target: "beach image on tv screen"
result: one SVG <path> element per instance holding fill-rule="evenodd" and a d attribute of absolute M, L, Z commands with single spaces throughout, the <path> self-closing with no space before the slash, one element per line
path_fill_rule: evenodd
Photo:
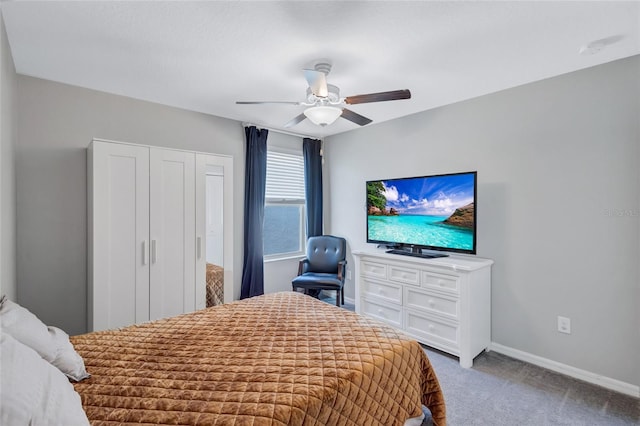
<path fill-rule="evenodd" d="M 372 241 L 391 242 L 461 250 L 473 250 L 475 208 L 474 204 L 475 174 L 463 174 L 404 179 L 381 180 L 367 182 L 367 201 L 368 239 Z"/>

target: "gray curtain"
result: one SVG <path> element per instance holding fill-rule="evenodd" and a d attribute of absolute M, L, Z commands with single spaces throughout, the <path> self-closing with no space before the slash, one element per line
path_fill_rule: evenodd
<path fill-rule="evenodd" d="M 241 299 L 264 294 L 263 242 L 263 232 L 266 174 L 267 140 L 268 130 L 253 127 L 245 127 L 246 143 L 244 214 L 244 254 L 241 289 Z"/>
<path fill-rule="evenodd" d="M 306 199 L 306 211 L 307 219 L 306 223 L 307 237 L 318 236 L 323 234 L 323 195 L 322 172 L 322 158 L 321 154 L 322 142 L 316 139 L 304 138 L 303 143 L 304 170 Z"/>

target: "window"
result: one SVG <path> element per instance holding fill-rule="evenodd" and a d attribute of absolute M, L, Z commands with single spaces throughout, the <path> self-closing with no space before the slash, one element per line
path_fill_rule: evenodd
<path fill-rule="evenodd" d="M 264 228 L 263 234 L 265 259 L 273 259 L 303 254 L 306 239 L 305 216 L 304 160 L 302 154 L 268 150 L 267 155 L 267 165 Z"/>

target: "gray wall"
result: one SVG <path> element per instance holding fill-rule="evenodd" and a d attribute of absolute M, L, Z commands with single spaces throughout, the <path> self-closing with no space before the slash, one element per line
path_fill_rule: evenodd
<path fill-rule="evenodd" d="M 0 294 L 5 294 L 12 300 L 17 300 L 16 276 L 16 194 L 14 164 L 14 149 L 17 131 L 16 98 L 17 77 L 7 38 L 3 19 L 0 16 Z"/>
<path fill-rule="evenodd" d="M 347 237 L 350 249 L 375 249 L 365 241 L 365 180 L 478 170 L 478 256 L 494 259 L 492 291 L 492 341 L 503 345 L 634 385 L 640 385 L 638 357 L 640 350 L 639 286 L 640 232 L 640 57 L 634 57 L 534 83 L 331 137 L 325 140 L 330 192 L 330 232 Z M 557 315 L 571 317 L 572 335 L 556 332 Z M 346 286 L 347 296 L 353 295 L 353 281 Z"/>
<path fill-rule="evenodd" d="M 58 326 L 71 334 L 86 332 L 87 244 L 87 179 L 86 148 L 94 137 L 157 146 L 179 148 L 234 156 L 235 218 L 243 218 L 244 160 L 244 132 L 239 122 L 34 78 L 18 75 L 18 141 L 15 154 L 15 165 L 17 184 L 17 249 L 18 299 L 47 324 Z M 239 294 L 242 252 L 242 220 L 234 220 L 235 250 L 235 292 Z"/>

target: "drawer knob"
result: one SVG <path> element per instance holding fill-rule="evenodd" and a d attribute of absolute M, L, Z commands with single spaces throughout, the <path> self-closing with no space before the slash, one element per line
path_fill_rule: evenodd
<path fill-rule="evenodd" d="M 435 328 L 436 327 L 432 324 L 431 323 L 428 327 L 430 331 L 433 331 Z"/>
<path fill-rule="evenodd" d="M 382 309 L 378 309 L 378 314 L 383 317 L 385 316 L 384 313 L 384 311 Z"/>
<path fill-rule="evenodd" d="M 385 293 L 386 292 L 382 289 L 379 289 L 378 292 L 379 294 L 384 295 Z"/>
<path fill-rule="evenodd" d="M 444 286 L 444 281 L 440 279 L 436 282 L 438 282 L 438 285 L 443 286 Z"/>
<path fill-rule="evenodd" d="M 434 300 L 433 299 L 429 299 L 428 302 L 429 306 L 433 307 L 435 304 Z"/>

